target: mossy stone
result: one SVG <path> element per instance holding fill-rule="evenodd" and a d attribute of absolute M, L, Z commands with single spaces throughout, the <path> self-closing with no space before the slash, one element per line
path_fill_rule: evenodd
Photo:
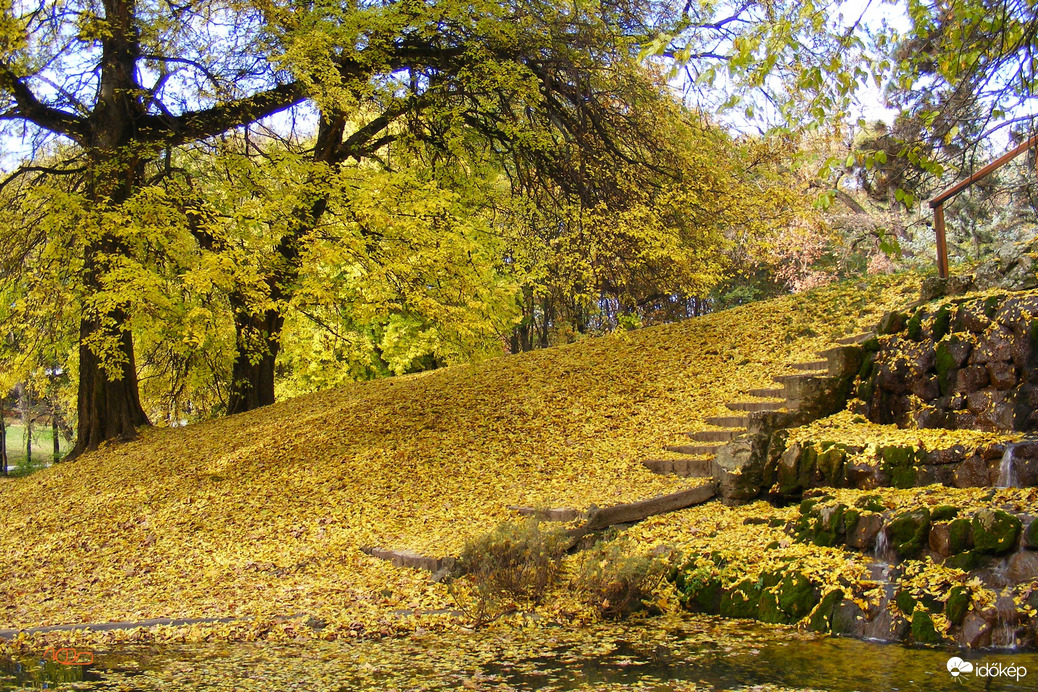
<path fill-rule="evenodd" d="M 911 616 L 915 609 L 916 605 L 916 600 L 909 591 L 903 590 L 898 592 L 894 599 L 897 606 L 905 616 Z"/>
<path fill-rule="evenodd" d="M 913 557 L 918 554 L 927 539 L 930 525 L 930 512 L 925 507 L 900 513 L 887 525 L 887 530 L 892 546 L 900 557 Z"/>
<path fill-rule="evenodd" d="M 818 454 L 814 447 L 809 445 L 804 448 L 799 459 L 798 466 L 798 482 L 801 488 L 810 488 L 813 484 L 812 482 L 816 466 Z"/>
<path fill-rule="evenodd" d="M 790 571 L 783 579 L 778 588 L 778 604 L 780 609 L 789 616 L 791 622 L 795 622 L 808 615 L 818 603 L 820 598 L 817 589 L 805 575 L 797 571 Z"/>
<path fill-rule="evenodd" d="M 846 457 L 845 450 L 837 446 L 833 446 L 817 457 L 816 467 L 821 473 L 826 482 L 832 487 L 843 487 L 843 474 Z"/>
<path fill-rule="evenodd" d="M 936 631 L 931 617 L 929 613 L 922 609 L 918 609 L 913 613 L 911 623 L 911 635 L 914 642 L 925 644 L 938 644 L 942 642 L 942 636 Z"/>
<path fill-rule="evenodd" d="M 878 334 L 885 335 L 897 333 L 903 329 L 906 321 L 906 314 L 894 310 L 883 315 L 877 329 Z"/>
<path fill-rule="evenodd" d="M 708 614 L 716 615 L 720 613 L 720 607 L 722 592 L 723 590 L 719 579 L 714 577 L 707 580 L 696 588 L 694 592 L 690 594 L 689 603 L 690 607 L 696 611 Z"/>
<path fill-rule="evenodd" d="M 891 477 L 891 485 L 898 488 L 910 488 L 915 486 L 915 470 L 914 465 L 917 458 L 918 452 L 914 447 L 902 446 L 888 446 L 880 449 L 879 453 L 881 457 L 881 468 Z"/>
<path fill-rule="evenodd" d="M 862 495 L 855 500 L 854 505 L 859 509 L 867 511 L 881 513 L 885 511 L 887 507 L 883 504 L 881 496 L 876 495 Z"/>
<path fill-rule="evenodd" d="M 945 606 L 945 613 L 951 623 L 957 625 L 961 624 L 968 610 L 971 599 L 970 591 L 964 586 L 958 585 L 953 587 L 949 591 Z"/>
<path fill-rule="evenodd" d="M 834 506 L 823 508 L 814 523 L 814 535 L 813 540 L 816 545 L 823 546 L 833 546 L 842 541 L 844 534 L 843 517 L 847 507 L 841 503 Z"/>
<path fill-rule="evenodd" d="M 931 520 L 935 522 L 940 521 L 948 521 L 956 517 L 960 511 L 958 507 L 946 504 L 941 504 L 931 510 Z"/>
<path fill-rule="evenodd" d="M 951 310 L 949 305 L 944 305 L 939 308 L 934 317 L 933 324 L 933 341 L 938 342 L 948 333 L 951 320 Z"/>
<path fill-rule="evenodd" d="M 998 296 L 990 296 L 984 300 L 984 310 L 985 316 L 991 319 L 995 316 L 1002 299 Z"/>
<path fill-rule="evenodd" d="M 979 563 L 979 559 L 975 551 L 967 550 L 950 556 L 944 562 L 945 567 L 957 569 L 968 572 L 976 568 Z"/>
<path fill-rule="evenodd" d="M 1022 527 L 1022 523 L 1017 517 L 999 509 L 986 508 L 981 510 L 974 515 L 971 523 L 973 543 L 977 551 L 986 554 L 1002 554 L 1008 552 L 1014 548 Z"/>
<path fill-rule="evenodd" d="M 818 512 L 816 508 L 820 501 L 820 498 L 816 497 L 808 498 L 802 500 L 799 507 L 800 514 L 803 516 L 815 515 L 816 516 Z"/>
<path fill-rule="evenodd" d="M 1034 519 L 1029 524 L 1024 534 L 1024 540 L 1026 545 L 1032 549 L 1038 547 L 1038 519 Z"/>
<path fill-rule="evenodd" d="M 810 615 L 809 624 L 810 629 L 817 632 L 825 632 L 829 631 L 831 627 L 833 611 L 843 598 L 844 593 L 841 589 L 837 589 L 826 594 L 819 602 Z"/>
<path fill-rule="evenodd" d="M 955 518 L 949 524 L 949 553 L 954 554 L 966 550 L 970 545 L 970 537 L 971 523 L 969 519 L 963 518 Z"/>
<path fill-rule="evenodd" d="M 907 335 L 910 340 L 917 341 L 921 340 L 922 336 L 922 324 L 924 313 L 922 310 L 917 310 L 913 316 L 906 323 Z"/>
<path fill-rule="evenodd" d="M 862 364 L 858 372 L 858 378 L 863 381 L 868 379 L 873 374 L 874 366 L 878 356 L 876 351 L 866 353 L 863 359 Z"/>
<path fill-rule="evenodd" d="M 849 535 L 855 529 L 860 518 L 860 511 L 853 509 L 848 509 L 844 514 L 843 518 L 844 524 L 844 532 Z"/>
<path fill-rule="evenodd" d="M 720 614 L 725 617 L 734 618 L 756 618 L 758 614 L 762 591 L 761 587 L 756 581 L 744 580 L 725 590 L 720 603 Z"/>
<path fill-rule="evenodd" d="M 774 589 L 770 589 L 762 592 L 757 618 L 763 622 L 773 624 L 790 624 L 789 618 L 781 609 L 778 604 L 778 595 Z"/>
<path fill-rule="evenodd" d="M 862 347 L 864 352 L 869 353 L 875 353 L 879 351 L 881 346 L 879 340 L 877 336 L 873 336 L 862 342 Z"/>

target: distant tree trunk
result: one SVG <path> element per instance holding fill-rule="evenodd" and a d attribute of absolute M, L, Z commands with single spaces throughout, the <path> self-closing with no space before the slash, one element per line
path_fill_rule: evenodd
<path fill-rule="evenodd" d="M 6 430 L 5 411 L 1 402 L 0 405 L 0 470 L 2 470 L 2 475 L 8 476 L 8 457 L 6 441 Z"/>
<path fill-rule="evenodd" d="M 234 313 L 237 342 L 236 356 L 232 370 L 232 377 L 227 414 L 240 413 L 274 403 L 275 369 L 284 319 L 278 310 L 268 310 L 259 315 L 250 314 L 244 307 Z"/>
<path fill-rule="evenodd" d="M 256 312 L 241 296 L 231 295 L 231 304 L 236 330 L 236 354 L 232 372 L 227 414 L 236 414 L 274 403 L 274 393 L 276 361 L 280 348 L 285 315 L 278 309 Z M 313 229 L 327 207 L 327 195 L 320 194 L 295 209 L 292 225 L 280 240 L 275 251 L 275 265 L 266 278 L 267 297 L 279 306 L 292 297 L 299 274 L 300 247 L 303 240 Z M 322 117 L 315 146 L 314 162 L 334 165 L 343 160 L 349 152 L 342 148 L 342 138 L 347 120 L 342 116 L 329 118 Z"/>
<path fill-rule="evenodd" d="M 52 425 L 53 447 L 53 460 L 55 464 L 60 461 L 60 448 L 59 433 L 58 416 L 56 408 L 52 412 Z"/>

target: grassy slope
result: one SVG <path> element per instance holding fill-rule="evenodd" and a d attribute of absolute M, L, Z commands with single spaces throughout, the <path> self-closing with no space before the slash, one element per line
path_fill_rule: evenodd
<path fill-rule="evenodd" d="M 679 489 L 690 481 L 650 474 L 639 463 L 688 430 L 704 429 L 704 417 L 726 413 L 723 404 L 749 388 L 771 386 L 770 378 L 840 337 L 872 326 L 884 310 L 911 301 L 918 294 L 916 277 L 881 277 L 867 284 L 845 285 L 731 310 L 698 319 L 420 375 L 359 384 L 291 400 L 251 413 L 179 429 L 150 429 L 138 442 L 116 446 L 28 477 L 0 482 L 0 627 L 167 616 L 266 615 L 314 612 L 336 624 L 376 627 L 390 608 L 450 606 L 447 590 L 416 570 L 397 569 L 358 551 L 364 545 L 414 549 L 430 554 L 454 554 L 466 539 L 511 516 L 506 505 L 575 506 L 606 505 Z"/>

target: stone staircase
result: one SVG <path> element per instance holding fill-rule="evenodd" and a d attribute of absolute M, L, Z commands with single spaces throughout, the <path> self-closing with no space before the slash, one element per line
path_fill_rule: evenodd
<path fill-rule="evenodd" d="M 805 378 L 842 374 L 833 371 L 839 365 L 833 362 L 833 356 L 841 347 L 858 344 L 872 337 L 873 333 L 864 333 L 836 340 L 837 346 L 817 353 L 824 359 L 790 365 L 798 374 L 775 376 L 774 381 L 782 387 L 751 389 L 745 392 L 747 399 L 724 404 L 734 415 L 716 416 L 706 418 L 705 423 L 716 428 L 685 433 L 690 441 L 664 446 L 664 450 L 680 456 L 647 459 L 642 462 L 644 466 L 655 473 L 683 477 L 708 478 L 714 475 L 712 466 L 718 452 L 724 445 L 749 431 L 752 413 L 789 411 L 797 409 L 797 401 L 793 400 L 798 383 Z"/>

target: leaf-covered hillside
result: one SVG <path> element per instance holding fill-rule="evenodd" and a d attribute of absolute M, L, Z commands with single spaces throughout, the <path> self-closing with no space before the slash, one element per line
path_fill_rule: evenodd
<path fill-rule="evenodd" d="M 450 607 L 447 589 L 416 570 L 397 568 L 360 552 L 363 546 L 413 549 L 429 555 L 455 554 L 464 542 L 512 515 L 508 505 L 589 507 L 647 498 L 697 481 L 652 475 L 639 463 L 685 432 L 703 428 L 705 417 L 725 413 L 724 402 L 742 398 L 747 389 L 765 387 L 791 363 L 807 360 L 835 339 L 873 326 L 883 311 L 916 298 L 918 277 L 900 276 L 838 286 L 681 322 L 425 374 L 358 384 L 294 399 L 246 414 L 179 429 L 152 429 L 134 443 L 110 447 L 22 479 L 4 479 L 0 488 L 0 628 L 91 621 L 136 620 L 151 617 L 234 616 L 260 618 L 310 612 L 340 628 L 380 629 L 393 609 Z"/>

